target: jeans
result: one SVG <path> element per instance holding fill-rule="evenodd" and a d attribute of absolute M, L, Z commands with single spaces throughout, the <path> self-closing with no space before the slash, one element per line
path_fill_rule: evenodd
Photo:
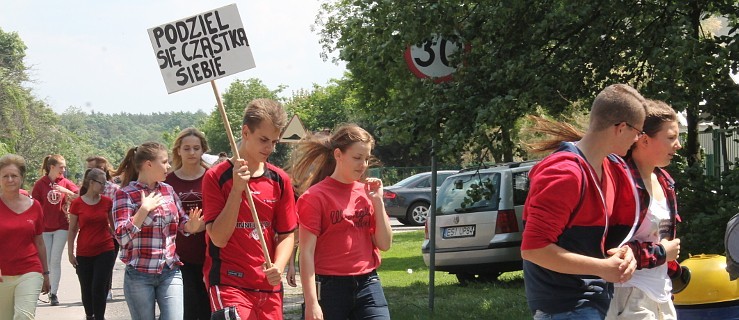
<path fill-rule="evenodd" d="M 184 318 L 183 307 L 183 284 L 182 277 L 179 267 L 175 266 L 173 270 L 165 266 L 161 274 L 150 274 L 137 271 L 130 265 L 126 267 L 124 278 L 124 292 L 131 317 L 132 320 L 151 320 L 155 319 L 155 303 L 158 304 L 160 312 L 159 320 L 180 320 Z"/>
<path fill-rule="evenodd" d="M 0 320 L 23 319 L 34 319 L 38 296 L 41 290 L 43 282 L 43 278 L 41 274 L 37 272 L 30 272 L 16 276 L 10 276 L 6 275 L 2 276 L 3 282 L 0 282 Z"/>
<path fill-rule="evenodd" d="M 324 319 L 328 320 L 341 319 L 339 320 L 352 319 L 390 319 L 388 304 L 383 291 L 379 277 L 375 271 L 373 271 L 365 275 L 353 276 L 328 276 L 316 275 L 316 281 L 320 282 L 320 298 L 319 303 L 323 312 Z"/>
<path fill-rule="evenodd" d="M 51 232 L 43 232 L 43 237 L 46 249 L 47 262 L 50 273 L 49 277 L 50 279 L 50 294 L 57 294 L 61 277 L 61 260 L 63 251 L 66 244 L 68 231 L 66 230 L 58 230 Z"/>
<path fill-rule="evenodd" d="M 551 314 L 538 310 L 535 312 L 533 319 L 538 320 L 567 320 L 571 319 L 580 320 L 591 320 L 596 319 L 601 320 L 605 319 L 606 315 L 597 309 L 593 307 L 580 307 L 573 310 L 561 313 Z"/>
<path fill-rule="evenodd" d="M 195 264 L 184 262 L 184 265 L 180 266 L 182 274 L 184 290 L 184 320 L 211 320 L 210 300 L 203 279 L 203 265 Z"/>
<path fill-rule="evenodd" d="M 80 256 L 76 257 L 78 264 L 76 271 L 80 284 L 82 302 L 84 307 L 86 316 L 91 318 L 93 315 L 95 320 L 103 320 L 105 314 L 107 299 L 108 287 L 108 283 L 115 261 L 115 251 L 108 251 L 95 256 L 88 257 Z"/>

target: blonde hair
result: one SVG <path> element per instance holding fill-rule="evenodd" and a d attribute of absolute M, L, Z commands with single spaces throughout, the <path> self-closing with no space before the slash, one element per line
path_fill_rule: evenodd
<path fill-rule="evenodd" d="M 57 165 L 65 160 L 63 156 L 59 154 L 51 154 L 53 155 L 48 155 L 43 159 L 42 168 L 42 174 L 44 175 L 48 175 L 50 171 L 50 167 L 53 165 Z"/>
<path fill-rule="evenodd" d="M 537 116 L 529 115 L 527 118 L 535 123 L 531 131 L 547 135 L 549 137 L 541 141 L 526 143 L 526 145 L 533 153 L 549 153 L 559 148 L 561 143 L 564 141 L 577 141 L 583 138 L 584 132 L 580 129 L 568 123 L 550 120 Z"/>
<path fill-rule="evenodd" d="M 354 143 L 361 142 L 366 143 L 370 143 L 371 148 L 374 148 L 375 140 L 367 131 L 355 124 L 348 124 L 340 126 L 333 134 L 321 133 L 310 135 L 299 142 L 298 146 L 293 150 L 289 166 L 289 170 L 300 194 L 313 185 L 321 181 L 332 174 L 336 166 L 336 162 L 333 156 L 333 151 L 338 148 L 343 153 Z"/>
<path fill-rule="evenodd" d="M 14 154 L 7 154 L 0 157 L 0 169 L 10 165 L 15 165 L 19 169 L 21 177 L 25 179 L 26 168 L 26 164 L 25 159 L 21 156 Z"/>
<path fill-rule="evenodd" d="M 245 109 L 242 124 L 248 127 L 251 132 L 254 132 L 259 125 L 265 120 L 270 120 L 273 126 L 279 129 L 282 131 L 287 124 L 287 115 L 281 103 L 271 99 L 262 98 L 253 100 L 249 103 Z"/>
<path fill-rule="evenodd" d="M 209 150 L 209 147 L 205 136 L 202 132 L 195 128 L 190 127 L 181 131 L 176 138 L 172 150 L 172 171 L 182 168 L 182 157 L 179 153 L 179 150 L 182 144 L 182 140 L 187 137 L 193 136 L 199 139 L 202 148 L 202 152 L 205 153 Z M 207 169 L 208 167 L 206 163 L 201 159 L 201 166 Z"/>

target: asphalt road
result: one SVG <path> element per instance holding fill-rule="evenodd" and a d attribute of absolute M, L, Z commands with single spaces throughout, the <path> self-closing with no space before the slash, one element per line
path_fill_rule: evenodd
<path fill-rule="evenodd" d="M 77 320 L 84 319 L 85 315 L 80 296 L 80 289 L 75 270 L 67 260 L 64 253 L 62 261 L 62 276 L 58 296 L 61 305 L 52 306 L 39 300 L 36 312 L 36 319 L 45 320 Z M 107 303 L 106 320 L 125 320 L 130 319 L 127 306 L 123 292 L 123 286 L 124 264 L 117 259 L 113 273 L 113 300 Z M 299 319 L 300 313 L 300 306 L 303 300 L 300 285 L 296 289 L 285 284 L 285 319 Z M 423 229 L 423 227 L 414 227 L 404 226 L 392 217 L 391 222 L 394 232 L 403 232 Z M 48 297 L 44 295 L 39 299 L 48 301 Z M 67 252 L 65 247 L 64 252 Z"/>

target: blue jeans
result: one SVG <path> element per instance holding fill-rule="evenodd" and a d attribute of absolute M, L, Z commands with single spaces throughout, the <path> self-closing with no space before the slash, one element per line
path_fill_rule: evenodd
<path fill-rule="evenodd" d="M 328 276 L 316 275 L 316 281 L 320 282 L 320 298 L 319 303 L 323 312 L 324 319 L 328 320 L 341 319 L 339 320 L 352 319 L 390 319 L 388 304 L 384 295 L 380 280 L 376 272 L 373 271 L 365 275 L 355 276 Z"/>
<path fill-rule="evenodd" d="M 600 320 L 605 319 L 606 315 L 597 309 L 593 307 L 580 307 L 573 310 L 561 313 L 550 314 L 539 310 L 535 312 L 533 319 L 538 320 L 567 320 L 571 319 L 580 320 L 593 320 L 597 319 Z"/>
<path fill-rule="evenodd" d="M 184 316 L 183 287 L 183 282 L 181 273 L 178 266 L 171 269 L 165 266 L 161 274 L 153 274 L 143 273 L 136 270 L 131 266 L 126 266 L 124 281 L 124 292 L 129 311 L 133 320 L 151 320 L 155 319 L 155 303 L 159 305 L 160 315 L 159 320 L 182 320 Z"/>

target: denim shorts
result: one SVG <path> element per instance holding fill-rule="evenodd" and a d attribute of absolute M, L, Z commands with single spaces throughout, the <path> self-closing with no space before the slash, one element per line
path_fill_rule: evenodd
<path fill-rule="evenodd" d="M 320 296 L 319 303 L 323 312 L 324 319 L 329 320 L 339 319 L 343 320 L 348 319 L 390 319 L 388 304 L 383 291 L 379 277 L 374 269 L 372 272 L 363 275 L 353 276 L 336 276 L 316 275 L 317 289 L 320 285 Z"/>

